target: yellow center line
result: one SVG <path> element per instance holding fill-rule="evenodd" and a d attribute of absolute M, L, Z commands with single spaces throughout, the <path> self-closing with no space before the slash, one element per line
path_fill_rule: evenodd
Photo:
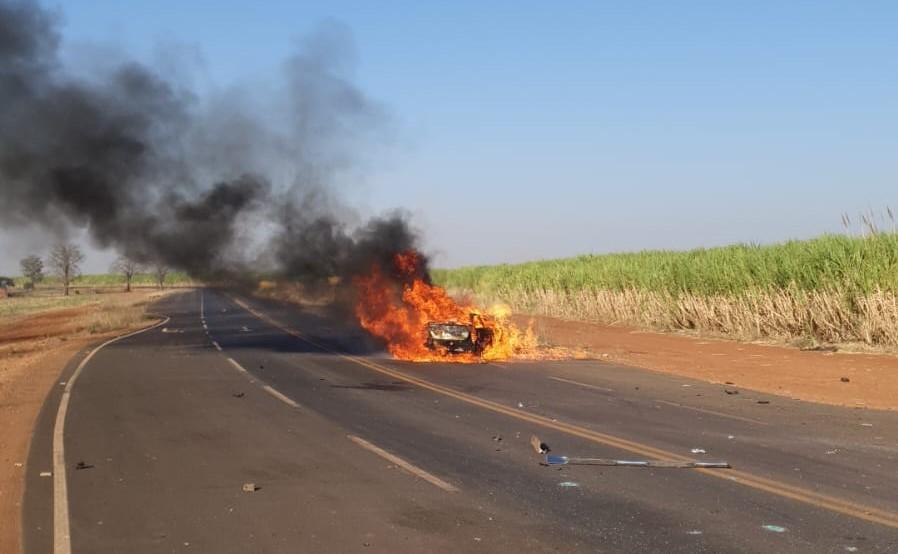
<path fill-rule="evenodd" d="M 377 372 L 451 398 L 520 420 L 600 444 L 613 447 L 646 457 L 680 461 L 688 461 L 687 457 L 645 444 L 534 414 L 452 389 L 402 372 L 367 359 L 336 351 L 309 338 L 300 332 L 282 325 L 269 316 L 256 310 L 241 299 L 231 296 L 233 301 L 258 318 L 319 349 Z M 724 480 L 862 520 L 898 529 L 898 514 L 885 510 L 803 488 L 738 470 L 693 469 L 702 474 Z"/>

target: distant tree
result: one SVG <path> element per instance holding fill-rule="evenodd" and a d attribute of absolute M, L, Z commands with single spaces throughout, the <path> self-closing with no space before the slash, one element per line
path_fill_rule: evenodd
<path fill-rule="evenodd" d="M 80 275 L 80 265 L 84 259 L 84 255 L 80 248 L 76 245 L 71 243 L 57 243 L 51 250 L 48 257 L 47 264 L 60 279 L 63 285 L 65 295 L 68 296 L 71 283 Z"/>
<path fill-rule="evenodd" d="M 23 276 L 27 277 L 29 279 L 32 289 L 36 284 L 44 279 L 44 264 L 40 257 L 35 255 L 31 255 L 20 260 L 20 265 Z"/>
<path fill-rule="evenodd" d="M 134 275 L 141 270 L 140 264 L 134 260 L 125 256 L 121 256 L 112 264 L 111 271 L 122 274 L 124 276 L 126 283 L 126 292 L 131 292 L 131 285 Z"/>
<path fill-rule="evenodd" d="M 153 274 L 158 285 L 159 289 L 164 289 L 165 280 L 170 270 L 168 266 L 161 262 L 157 262 L 153 267 Z"/>

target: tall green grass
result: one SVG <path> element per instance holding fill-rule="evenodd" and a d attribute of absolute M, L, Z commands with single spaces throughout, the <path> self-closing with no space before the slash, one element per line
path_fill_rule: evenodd
<path fill-rule="evenodd" d="M 614 291 L 637 290 L 679 295 L 685 293 L 696 295 L 736 295 L 750 291 L 794 289 L 802 291 L 840 290 L 863 294 L 878 290 L 898 292 L 898 233 L 881 233 L 863 237 L 826 235 L 813 239 L 764 246 L 744 244 L 686 251 L 653 251 L 600 255 L 585 255 L 572 258 L 490 266 L 474 266 L 433 272 L 434 281 L 448 289 L 459 289 L 499 297 L 511 292 L 610 290 Z"/>
<path fill-rule="evenodd" d="M 510 265 L 468 267 L 433 271 L 434 281 L 452 291 L 473 294 L 482 301 L 508 303 L 515 311 L 581 320 L 620 323 L 667 330 L 684 329 L 743 339 L 805 340 L 898 347 L 898 233 L 871 233 L 863 237 L 825 235 L 815 239 L 763 246 L 741 245 L 686 251 L 648 251 L 625 254 L 591 255 Z"/>

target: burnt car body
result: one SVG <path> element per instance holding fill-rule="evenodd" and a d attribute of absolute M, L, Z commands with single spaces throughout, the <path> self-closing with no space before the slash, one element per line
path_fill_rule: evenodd
<path fill-rule="evenodd" d="M 431 322 L 426 325 L 426 340 L 425 345 L 432 350 L 438 350 L 453 354 L 470 353 L 478 355 L 482 354 L 484 350 L 492 344 L 494 336 L 493 330 L 487 326 L 479 314 L 471 314 L 470 321 L 463 323 L 455 321 L 439 322 Z"/>

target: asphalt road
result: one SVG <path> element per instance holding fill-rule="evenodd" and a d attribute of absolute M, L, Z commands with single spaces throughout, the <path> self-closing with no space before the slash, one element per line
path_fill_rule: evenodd
<path fill-rule="evenodd" d="M 240 301 L 209 290 L 170 296 L 154 309 L 171 317 L 165 325 L 107 346 L 86 363 L 71 390 L 62 441 L 72 553 L 212 552 L 217 553 L 380 552 L 898 552 L 898 413 L 822 406 L 593 361 L 480 364 L 415 364 L 392 361 L 356 329 L 320 315 L 272 303 Z M 40 475 L 54 470 L 52 435 L 64 385 L 47 399 L 36 430 L 27 467 L 24 543 L 27 554 L 52 552 L 60 499 L 51 477 Z M 551 446 L 553 454 L 610 458 L 727 460 L 734 469 L 709 470 L 591 466 L 545 467 L 528 442 L 533 433 Z M 62 377 L 65 383 L 81 360 L 75 359 Z"/>

